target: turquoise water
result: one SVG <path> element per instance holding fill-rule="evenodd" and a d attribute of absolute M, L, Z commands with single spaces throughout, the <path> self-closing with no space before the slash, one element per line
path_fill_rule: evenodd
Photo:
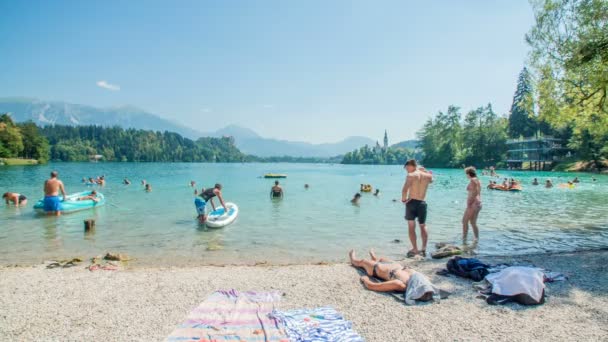
<path fill-rule="evenodd" d="M 262 262 L 282 263 L 334 261 L 345 260 L 348 248 L 366 249 L 372 247 L 391 257 L 401 257 L 409 247 L 403 204 L 391 200 L 399 199 L 405 173 L 400 166 L 373 166 L 290 164 L 59 163 L 44 166 L 0 167 L 0 193 L 13 190 L 29 197 L 27 208 L 0 208 L 0 263 L 31 262 L 78 256 L 89 257 L 108 251 L 128 253 L 144 263 L 167 264 L 236 264 Z M 500 175 L 522 179 L 525 191 L 514 193 L 484 190 L 482 194 L 483 207 L 479 220 L 482 237 L 477 251 L 482 255 L 515 254 L 601 248 L 608 246 L 608 176 L 595 176 L 599 181 L 592 183 L 590 174 L 523 172 L 504 172 Z M 436 169 L 436 179 L 428 192 L 430 242 L 458 242 L 461 236 L 460 221 L 465 204 L 467 180 L 462 171 Z M 42 184 L 52 169 L 59 171 L 69 193 L 83 191 L 82 177 L 106 175 L 107 185 L 101 190 L 107 198 L 106 207 L 65 215 L 59 218 L 36 216 L 32 208 L 36 200 L 41 197 Z M 216 182 L 224 183 L 224 198 L 239 205 L 239 216 L 235 223 L 222 229 L 210 230 L 200 227 L 195 220 L 193 189 L 189 185 L 190 180 L 196 180 L 198 188 L 211 186 Z M 267 172 L 287 173 L 289 178 L 281 180 L 285 190 L 285 199 L 278 201 L 269 199 L 269 190 L 273 181 L 259 177 Z M 552 178 L 557 185 L 577 175 L 583 182 L 574 190 L 530 185 L 532 177 Z M 365 193 L 358 208 L 349 202 L 361 183 L 369 183 L 381 189 L 380 198 Z M 98 225 L 94 234 L 84 234 L 83 219 L 95 218 Z M 139 183 L 143 178 L 153 185 L 153 191 L 147 194 Z M 121 184 L 124 176 L 134 182 L 129 187 Z M 482 177 L 484 187 L 490 178 Z M 310 189 L 303 188 L 305 183 L 310 184 Z"/>

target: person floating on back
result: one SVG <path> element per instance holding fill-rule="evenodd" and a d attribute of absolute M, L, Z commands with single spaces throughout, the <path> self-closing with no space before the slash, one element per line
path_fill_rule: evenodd
<path fill-rule="evenodd" d="M 44 204 L 43 209 L 47 214 L 52 215 L 60 216 L 62 208 L 61 201 L 59 197 L 59 191 L 62 192 L 64 202 L 66 199 L 66 194 L 63 182 L 58 179 L 58 171 L 52 171 L 50 175 L 50 179 L 46 180 L 44 184 L 44 190 L 45 196 L 43 202 Z"/>
<path fill-rule="evenodd" d="M 280 187 L 279 182 L 278 180 L 273 183 L 275 184 L 271 189 L 271 193 L 270 191 L 271 198 L 283 198 L 283 190 L 281 186 Z"/>
<path fill-rule="evenodd" d="M 402 202 L 406 205 L 405 218 L 408 224 L 409 236 L 412 245 L 412 249 L 407 254 L 408 257 L 413 257 L 419 254 L 426 255 L 426 251 L 428 236 L 426 227 L 427 209 L 427 204 L 425 201 L 426 193 L 429 185 L 433 180 L 432 174 L 422 167 L 418 168 L 415 160 L 411 159 L 406 162 L 404 167 L 408 173 L 402 191 Z M 416 231 L 416 218 L 420 227 L 422 242 L 422 249 L 418 250 Z"/>
<path fill-rule="evenodd" d="M 212 188 L 203 189 L 199 196 L 203 199 L 196 198 L 194 202 L 197 212 L 198 216 L 197 218 L 200 223 L 205 223 L 207 218 L 206 211 L 206 206 L 209 201 L 214 212 L 216 209 L 213 198 L 217 196 L 226 213 L 230 212 L 229 211 L 226 205 L 222 196 L 222 185 L 218 183 Z"/>
<path fill-rule="evenodd" d="M 2 197 L 5 201 L 6 205 L 10 205 L 10 202 L 14 203 L 15 207 L 24 206 L 28 205 L 27 204 L 27 197 L 21 194 L 17 193 L 5 192 Z"/>

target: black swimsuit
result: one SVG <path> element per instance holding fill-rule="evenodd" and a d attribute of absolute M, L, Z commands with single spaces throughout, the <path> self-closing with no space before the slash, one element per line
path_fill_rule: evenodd
<path fill-rule="evenodd" d="M 214 188 L 209 188 L 202 192 L 200 196 L 206 201 L 208 201 L 212 198 L 217 196 L 216 195 L 214 191 Z"/>

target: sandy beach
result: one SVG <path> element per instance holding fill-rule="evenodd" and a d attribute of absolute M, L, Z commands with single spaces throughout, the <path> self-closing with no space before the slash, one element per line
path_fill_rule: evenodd
<path fill-rule="evenodd" d="M 435 275 L 436 271 L 444 266 L 446 260 L 404 261 L 427 275 L 440 287 L 453 292 L 452 296 L 438 304 L 407 306 L 390 296 L 369 291 L 360 286 L 358 273 L 346 263 L 329 265 L 250 266 L 153 268 L 133 266 L 119 271 L 90 271 L 81 266 L 65 269 L 46 269 L 43 265 L 0 268 L 0 341 L 30 341 L 35 340 L 58 341 L 124 341 L 163 340 L 188 313 L 216 289 L 234 288 L 240 290 L 279 290 L 285 293 L 279 307 L 283 309 L 332 305 L 354 323 L 354 328 L 368 341 L 444 341 L 448 340 L 487 341 L 522 341 L 539 340 L 598 341 L 608 339 L 607 250 L 569 254 L 535 255 L 516 258 L 482 258 L 489 263 L 516 261 L 532 263 L 544 268 L 565 273 L 571 279 L 547 285 L 547 304 L 535 307 L 526 307 L 514 304 L 503 306 L 490 306 L 477 297 L 468 280 Z"/>

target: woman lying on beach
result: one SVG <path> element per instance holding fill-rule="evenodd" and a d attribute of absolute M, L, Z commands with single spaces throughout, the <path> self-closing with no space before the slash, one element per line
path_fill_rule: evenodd
<path fill-rule="evenodd" d="M 440 295 L 439 291 L 425 276 L 411 268 L 404 266 L 397 262 L 382 257 L 378 258 L 372 249 L 369 253 L 371 260 L 363 259 L 357 259 L 354 250 L 349 251 L 350 262 L 354 267 L 361 268 L 368 274 L 359 278 L 367 289 L 378 292 L 404 292 L 405 296 L 405 303 L 412 304 L 416 301 L 428 301 L 433 299 L 435 295 Z M 373 282 L 370 277 L 381 279 L 384 282 Z"/>

